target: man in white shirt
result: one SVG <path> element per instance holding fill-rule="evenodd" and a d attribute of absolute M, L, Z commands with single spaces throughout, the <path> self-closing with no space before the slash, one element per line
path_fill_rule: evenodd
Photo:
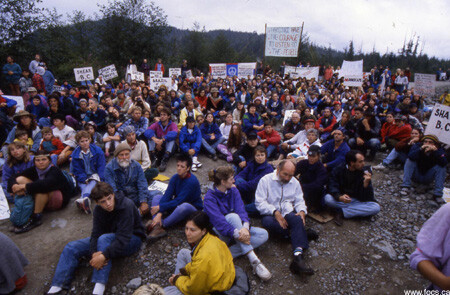
<path fill-rule="evenodd" d="M 313 275 L 314 271 L 307 265 L 303 258 L 304 251 L 308 249 L 308 245 L 307 234 L 305 228 L 305 221 L 307 210 L 300 184 L 297 179 L 293 177 L 295 172 L 295 167 L 293 163 L 287 160 L 282 160 L 278 166 L 276 171 L 266 175 L 259 181 L 255 196 L 255 204 L 257 209 L 263 217 L 262 222 L 263 227 L 267 229 L 271 235 L 276 235 L 282 237 L 290 237 L 294 258 L 290 266 L 291 273 L 300 274 Z"/>

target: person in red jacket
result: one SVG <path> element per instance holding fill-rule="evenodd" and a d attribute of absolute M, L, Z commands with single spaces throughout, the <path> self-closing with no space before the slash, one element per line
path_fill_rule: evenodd
<path fill-rule="evenodd" d="M 162 59 L 158 59 L 156 64 L 155 65 L 154 71 L 161 71 L 164 76 L 165 69 L 163 64 L 162 63 Z"/>
<path fill-rule="evenodd" d="M 412 128 L 410 124 L 406 123 L 408 119 L 407 116 L 398 114 L 395 118 L 395 128 L 390 129 L 389 133 L 386 137 L 386 143 L 388 148 L 393 148 L 400 141 L 411 136 L 411 134 Z"/>
<path fill-rule="evenodd" d="M 53 130 L 49 127 L 44 127 L 41 132 L 42 132 L 42 136 L 43 138 L 40 144 L 39 150 L 43 150 L 47 152 L 51 155 L 59 155 L 64 150 L 64 146 L 60 139 L 59 139 L 53 135 Z"/>
<path fill-rule="evenodd" d="M 271 122 L 266 122 L 264 125 L 264 130 L 261 131 L 257 133 L 257 134 L 260 139 L 260 143 L 264 145 L 267 151 L 267 158 L 272 158 L 270 157 L 275 156 L 274 152 L 278 150 L 278 145 L 280 144 L 281 138 L 280 134 L 275 130 L 274 131 L 273 126 Z"/>
<path fill-rule="evenodd" d="M 395 128 L 396 126 L 394 122 L 394 115 L 392 112 L 388 112 L 386 115 L 386 121 L 383 125 L 380 132 L 381 138 L 381 143 L 384 144 L 387 136 L 390 134 L 391 130 Z"/>
<path fill-rule="evenodd" d="M 320 133 L 320 139 L 322 142 L 327 140 L 333 130 L 333 128 L 336 123 L 336 118 L 332 113 L 331 109 L 328 107 L 324 109 L 323 116 L 320 117 L 315 123 L 315 127 Z"/>

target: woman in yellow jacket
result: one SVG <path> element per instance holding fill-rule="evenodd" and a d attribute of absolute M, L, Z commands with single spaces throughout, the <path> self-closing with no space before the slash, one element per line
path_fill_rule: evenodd
<path fill-rule="evenodd" d="M 191 215 L 186 224 L 185 231 L 188 243 L 192 246 L 192 251 L 185 249 L 180 250 L 177 256 L 177 260 L 175 272 L 169 279 L 170 286 L 164 289 L 166 295 L 177 295 L 181 294 L 188 295 L 199 295 L 225 291 L 231 288 L 235 279 L 235 270 L 232 256 L 226 244 L 212 233 L 212 227 L 206 214 L 200 210 Z"/>

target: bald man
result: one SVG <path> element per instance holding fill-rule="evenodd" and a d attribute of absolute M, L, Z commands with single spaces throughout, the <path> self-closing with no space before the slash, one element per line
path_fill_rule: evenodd
<path fill-rule="evenodd" d="M 255 196 L 255 204 L 257 209 L 263 217 L 262 222 L 263 227 L 269 231 L 271 236 L 274 235 L 285 238 L 290 237 L 294 258 L 290 266 L 291 273 L 311 275 L 315 273 L 305 262 L 303 256 L 304 251 L 308 249 L 308 242 L 305 227 L 305 219 L 307 210 L 300 184 L 297 179 L 293 177 L 295 172 L 295 166 L 290 160 L 282 160 L 275 171 L 266 175 L 259 181 Z"/>

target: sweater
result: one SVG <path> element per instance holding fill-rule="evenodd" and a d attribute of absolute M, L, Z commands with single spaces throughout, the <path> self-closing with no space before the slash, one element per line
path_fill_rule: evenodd
<path fill-rule="evenodd" d="M 246 181 L 237 184 L 236 186 L 241 193 L 250 193 L 250 192 L 254 195 L 259 182 L 262 177 L 268 174 L 273 172 L 273 167 L 266 161 L 261 164 L 257 164 L 254 160 L 248 162 L 247 166 L 240 172 L 235 177 L 236 181 L 240 179 Z"/>
<path fill-rule="evenodd" d="M 328 191 L 338 202 L 340 196 L 344 194 L 348 195 L 353 199 L 363 202 L 371 201 L 375 201 L 373 188 L 371 183 L 365 188 L 363 184 L 364 178 L 364 171 L 367 171 L 368 167 L 367 166 L 360 170 L 350 171 L 345 164 L 342 164 L 333 170 L 329 179 L 328 187 Z"/>
<path fill-rule="evenodd" d="M 311 165 L 307 159 L 298 162 L 296 165 L 295 175 L 300 174 L 299 179 L 303 192 L 307 194 L 311 193 L 315 191 L 323 191 L 325 187 L 327 180 L 327 172 L 323 164 L 319 161 L 312 165 Z"/>
<path fill-rule="evenodd" d="M 214 123 L 210 124 L 206 122 L 200 126 L 200 129 L 202 134 L 202 138 L 205 139 L 208 143 L 212 143 L 216 141 L 220 138 L 222 137 L 222 135 L 218 126 Z M 211 139 L 211 135 L 213 134 L 215 135 L 215 139 L 213 140 Z"/>
<path fill-rule="evenodd" d="M 408 157 L 411 161 L 417 162 L 418 169 L 421 174 L 425 174 L 428 170 L 437 165 L 444 167 L 447 165 L 448 161 L 446 157 L 445 152 L 442 148 L 438 148 L 436 151 L 429 153 L 425 153 L 421 148 L 423 144 L 422 142 L 418 142 L 412 146 L 409 152 Z"/>
<path fill-rule="evenodd" d="M 222 235 L 230 238 L 234 237 L 235 228 L 225 219 L 225 215 L 232 213 L 236 213 L 240 218 L 243 223 L 249 223 L 250 221 L 240 194 L 237 188 L 233 187 L 224 193 L 216 188 L 208 190 L 204 199 L 204 210 L 207 214 L 213 227 Z"/>
<path fill-rule="evenodd" d="M 345 156 L 350 150 L 350 148 L 346 142 L 342 142 L 338 149 L 335 149 L 335 142 L 333 138 L 322 145 L 321 150 L 321 154 L 324 155 L 323 162 L 323 163 L 327 164 L 327 167 L 329 171 L 342 164 L 345 163 Z"/>
<path fill-rule="evenodd" d="M 98 251 L 97 246 L 98 240 L 101 235 L 111 233 L 115 233 L 115 238 L 109 246 L 102 252 L 106 259 L 111 259 L 122 256 L 133 235 L 138 236 L 143 242 L 146 238 L 145 232 L 140 215 L 132 200 L 125 197 L 122 192 L 114 192 L 115 204 L 112 212 L 108 212 L 98 205 L 94 208 L 93 215 L 93 227 L 90 242 L 90 253 L 92 254 Z"/>
<path fill-rule="evenodd" d="M 177 173 L 171 177 L 168 186 L 163 196 L 160 201 L 159 206 L 159 211 L 163 213 L 172 211 L 179 205 L 186 202 L 189 203 L 195 207 L 200 210 L 203 208 L 203 203 L 201 197 L 201 191 L 200 184 L 196 176 L 190 173 L 186 178 L 181 178 Z"/>

